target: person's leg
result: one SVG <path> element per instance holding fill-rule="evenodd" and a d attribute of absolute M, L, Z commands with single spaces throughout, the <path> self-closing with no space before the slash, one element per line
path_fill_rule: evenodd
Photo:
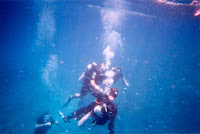
<path fill-rule="evenodd" d="M 82 107 L 84 103 L 83 99 L 84 100 L 83 98 L 87 93 L 92 91 L 92 89 L 91 85 L 87 84 L 84 84 L 84 85 L 81 90 L 80 99 L 79 104 L 78 102 L 78 106 Z"/>
<path fill-rule="evenodd" d="M 69 120 L 72 118 L 79 118 L 79 119 L 86 113 L 87 109 L 87 107 L 82 107 L 84 108 L 81 108 L 77 110 L 76 111 L 71 113 L 70 115 L 66 117 L 66 115 L 65 117 L 61 111 L 60 114 L 66 123 L 71 121 Z"/>
<path fill-rule="evenodd" d="M 82 124 L 88 124 L 85 122 L 92 122 L 92 120 L 94 120 L 96 118 L 100 117 L 102 113 L 101 108 L 103 107 L 99 105 L 98 104 L 94 102 L 90 104 L 85 111 L 85 113 L 83 117 L 81 117 L 81 118 L 78 122 L 78 126 L 80 127 L 85 126 Z"/>
<path fill-rule="evenodd" d="M 62 106 L 64 107 L 68 106 L 68 105 L 72 99 L 79 98 L 81 97 L 80 93 L 77 93 L 73 95 L 70 95 L 68 99 L 64 105 Z"/>
<path fill-rule="evenodd" d="M 84 96 L 87 94 L 89 86 L 87 83 L 84 83 L 81 89 L 80 96 L 81 101 L 82 101 Z"/>
<path fill-rule="evenodd" d="M 65 107 L 69 104 L 72 99 L 79 98 L 80 98 L 82 102 L 83 98 L 83 96 L 85 96 L 90 88 L 90 85 L 88 85 L 88 82 L 85 82 L 82 87 L 81 90 L 81 92 L 79 93 L 73 94 L 75 95 L 70 95 L 67 101 L 63 106 L 64 107 Z"/>
<path fill-rule="evenodd" d="M 78 122 L 78 126 L 80 127 L 87 121 L 91 118 L 93 117 L 91 113 L 92 112 L 89 112 L 81 118 Z"/>

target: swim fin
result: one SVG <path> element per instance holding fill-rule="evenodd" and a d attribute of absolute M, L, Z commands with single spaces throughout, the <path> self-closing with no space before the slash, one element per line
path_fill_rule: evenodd
<path fill-rule="evenodd" d="M 65 118 L 64 114 L 60 111 L 59 110 L 59 114 L 60 114 L 62 118 Z"/>
<path fill-rule="evenodd" d="M 64 121 L 67 123 L 70 122 L 71 123 L 68 118 L 64 116 L 64 115 L 60 110 L 59 113 Z"/>

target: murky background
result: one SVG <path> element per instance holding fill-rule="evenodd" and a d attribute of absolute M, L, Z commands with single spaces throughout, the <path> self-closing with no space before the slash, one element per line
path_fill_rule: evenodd
<path fill-rule="evenodd" d="M 60 121 L 59 126 L 53 125 L 49 133 L 107 133 L 107 125 L 98 127 L 81 129 L 77 125 L 77 121 L 73 121 L 69 124 L 65 124 L 57 112 L 60 110 L 65 114 L 69 114 L 80 107 L 77 100 L 72 101 L 66 109 L 62 107 L 69 95 L 80 91 L 82 83 L 78 79 L 88 64 L 93 62 L 106 63 L 109 67 L 118 66 L 122 67 L 124 76 L 131 86 L 127 87 L 122 84 L 120 79 L 113 87 L 119 88 L 119 95 L 115 102 L 118 106 L 118 112 L 115 121 L 115 133 L 200 133 L 200 87 L 200 19 L 197 12 L 199 7 L 189 4 L 193 1 L 176 1 L 171 3 L 160 0 L 151 1 L 145 0 L 138 1 L 128 0 L 105 0 L 101 1 L 83 0 L 57 0 L 29 1 L 6 1 L 0 1 L 0 133 L 33 133 L 37 117 L 45 112 L 50 112 L 54 119 Z M 89 104 L 93 98 L 86 97 L 85 105 Z"/>

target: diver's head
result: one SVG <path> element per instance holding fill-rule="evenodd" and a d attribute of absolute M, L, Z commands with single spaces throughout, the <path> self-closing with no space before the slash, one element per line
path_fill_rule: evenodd
<path fill-rule="evenodd" d="M 41 115 L 44 116 L 49 117 L 51 115 L 47 112 L 45 112 Z"/>
<path fill-rule="evenodd" d="M 107 66 L 103 63 L 101 63 L 100 66 L 100 68 L 105 68 L 106 70 Z"/>
<path fill-rule="evenodd" d="M 106 71 L 107 67 L 104 63 L 101 63 L 99 66 L 99 71 L 103 71 L 102 72 Z"/>
<path fill-rule="evenodd" d="M 120 67 L 112 67 L 112 70 L 115 72 L 122 72 L 122 68 Z"/>
<path fill-rule="evenodd" d="M 110 90 L 108 96 L 110 100 L 114 100 L 117 96 L 118 94 L 118 90 L 115 88 L 110 88 Z"/>
<path fill-rule="evenodd" d="M 51 115 L 50 114 L 46 112 L 46 113 L 43 114 L 43 118 L 44 122 L 49 122 L 51 117 Z"/>
<path fill-rule="evenodd" d="M 50 116 L 50 114 L 45 114 L 44 116 L 49 118 Z"/>

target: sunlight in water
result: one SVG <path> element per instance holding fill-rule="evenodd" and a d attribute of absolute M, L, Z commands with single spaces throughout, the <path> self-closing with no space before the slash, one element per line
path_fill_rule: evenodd
<path fill-rule="evenodd" d="M 102 22 L 104 27 L 103 40 L 103 45 L 105 48 L 103 52 L 104 57 L 106 64 L 107 68 L 108 66 L 108 69 L 111 64 L 111 60 L 114 58 L 116 50 L 117 49 L 121 47 L 122 47 L 122 42 L 121 35 L 118 31 L 121 26 L 124 15 L 125 15 L 124 12 L 121 12 L 115 9 L 121 8 L 123 8 L 119 6 L 124 5 L 123 2 L 124 1 L 118 0 L 114 1 L 110 0 L 103 3 L 108 6 L 110 6 L 111 4 L 112 8 L 110 9 L 101 9 Z M 110 87 L 113 83 L 113 72 L 108 70 L 105 74 L 107 77 L 108 78 L 104 80 L 103 83 L 105 86 L 105 91 L 103 92 L 107 93 L 108 92 Z"/>
<path fill-rule="evenodd" d="M 54 36 L 56 31 L 55 24 L 54 13 L 54 9 L 51 7 L 44 7 L 41 14 L 39 14 L 40 20 L 39 18 L 39 23 L 37 24 L 38 28 L 37 33 L 36 45 L 40 46 L 44 46 L 45 43 L 43 42 L 47 42 L 52 44 L 53 42 Z"/>
<path fill-rule="evenodd" d="M 56 83 L 54 82 L 57 74 L 58 64 L 58 56 L 54 54 L 53 54 L 51 55 L 50 56 L 46 64 L 45 68 L 42 69 L 42 78 L 44 83 L 51 89 L 52 83 Z"/>
<path fill-rule="evenodd" d="M 113 10 L 109 9 L 102 9 L 101 12 L 102 18 L 102 22 L 104 27 L 103 40 L 103 45 L 105 48 L 103 52 L 104 58 L 106 62 L 107 67 L 109 67 L 111 64 L 111 59 L 113 59 L 114 58 L 116 49 L 120 47 L 121 46 L 122 48 L 122 45 L 121 36 L 119 32 L 116 31 L 120 28 L 122 21 L 120 20 L 123 20 L 124 14 L 118 11 Z M 112 6 L 116 6 L 116 1 L 115 4 Z"/>

